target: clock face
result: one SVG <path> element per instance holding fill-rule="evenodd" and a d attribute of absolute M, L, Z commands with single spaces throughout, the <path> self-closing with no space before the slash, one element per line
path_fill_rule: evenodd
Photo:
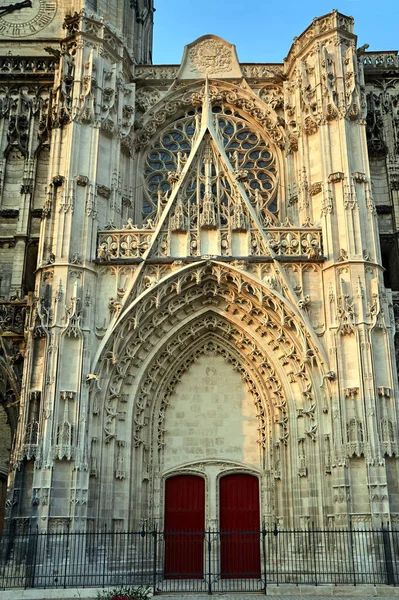
<path fill-rule="evenodd" d="M 13 11 L 0 17 L 0 36 L 18 38 L 33 35 L 50 24 L 54 18 L 57 9 L 56 0 L 32 0 L 32 7 L 24 7 Z M 0 10 L 5 3 L 0 4 Z"/>

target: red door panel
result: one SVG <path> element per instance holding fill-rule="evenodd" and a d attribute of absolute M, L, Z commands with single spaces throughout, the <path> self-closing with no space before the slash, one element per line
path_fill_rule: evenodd
<path fill-rule="evenodd" d="M 205 500 L 205 482 L 201 477 L 190 475 L 180 475 L 166 479 L 165 501 L 165 577 L 170 579 L 203 578 L 203 553 L 205 518 L 204 512 Z"/>
<path fill-rule="evenodd" d="M 220 518 L 221 540 L 221 578 L 260 578 L 260 525 L 259 502 L 259 485 L 258 480 L 255 476 L 244 474 L 233 474 L 222 477 L 220 481 Z"/>

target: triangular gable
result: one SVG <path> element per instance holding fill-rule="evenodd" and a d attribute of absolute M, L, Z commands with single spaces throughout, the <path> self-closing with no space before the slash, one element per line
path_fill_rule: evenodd
<path fill-rule="evenodd" d="M 215 125 L 215 121 L 211 106 L 208 81 L 206 81 L 201 118 L 196 121 L 196 129 L 190 154 L 179 156 L 177 170 L 169 173 L 169 181 L 172 187 L 166 195 L 159 194 L 158 203 L 157 228 L 149 255 L 173 256 L 230 255 L 246 256 L 252 254 L 271 256 L 263 229 L 267 224 L 256 209 L 257 196 L 247 185 L 246 172 L 239 168 L 238 158 L 232 154 L 228 158 L 219 129 Z"/>

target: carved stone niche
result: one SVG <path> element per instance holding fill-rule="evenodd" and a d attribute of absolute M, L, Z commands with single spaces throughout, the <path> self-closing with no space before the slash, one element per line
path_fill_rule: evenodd
<path fill-rule="evenodd" d="M 390 176 L 390 182 L 392 190 L 399 191 L 399 173 L 392 173 Z"/>
<path fill-rule="evenodd" d="M 349 486 L 347 485 L 333 485 L 333 500 L 335 504 L 342 504 L 350 501 L 350 495 Z"/>
<path fill-rule="evenodd" d="M 370 514 L 366 513 L 351 513 L 350 515 L 350 519 L 352 523 L 352 525 L 356 527 L 357 529 L 361 529 L 362 528 L 367 529 L 371 528 L 372 524 L 372 518 Z"/>
<path fill-rule="evenodd" d="M 29 533 L 30 525 L 30 518 L 28 517 L 17 517 L 13 520 L 15 524 L 15 533 L 18 535 L 24 535 Z"/>
<path fill-rule="evenodd" d="M 33 488 L 31 502 L 32 506 L 38 506 L 40 503 L 40 488 Z"/>

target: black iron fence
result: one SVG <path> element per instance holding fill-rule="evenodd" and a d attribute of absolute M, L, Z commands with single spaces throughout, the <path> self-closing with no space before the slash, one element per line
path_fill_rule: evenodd
<path fill-rule="evenodd" d="M 155 593 L 170 592 L 266 592 L 268 584 L 348 585 L 367 584 L 384 584 L 395 585 L 399 583 L 399 531 L 386 527 L 379 529 L 287 530 L 275 528 L 258 532 L 172 532 L 142 531 L 138 532 L 52 533 L 31 532 L 27 534 L 2 535 L 0 539 L 0 588 L 30 588 L 134 586 L 153 586 Z"/>

